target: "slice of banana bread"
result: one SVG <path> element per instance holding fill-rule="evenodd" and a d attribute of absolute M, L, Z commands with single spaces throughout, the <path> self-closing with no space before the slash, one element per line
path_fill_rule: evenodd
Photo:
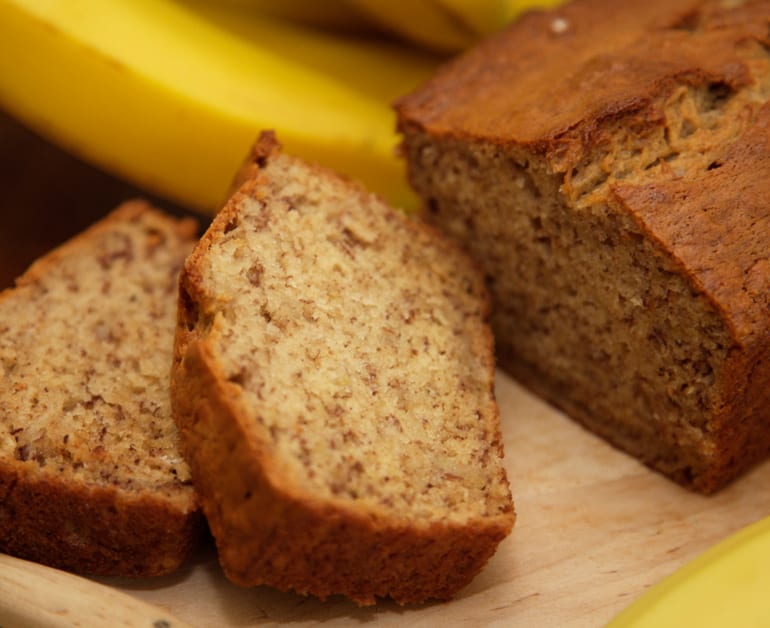
<path fill-rule="evenodd" d="M 485 269 L 493 297 L 493 323 L 501 364 L 591 429 L 681 483 L 707 493 L 717 489 L 770 452 L 770 23 L 770 1 L 725 2 L 689 0 L 577 0 L 555 11 L 534 13 L 444 68 L 437 77 L 397 104 L 411 181 L 423 197 L 429 217 L 467 245 Z"/>
<path fill-rule="evenodd" d="M 73 571 L 90 574 L 140 576 L 159 575 L 173 571 L 190 551 L 202 522 L 188 468 L 178 449 L 178 432 L 171 416 L 168 388 L 176 313 L 178 273 L 196 238 L 196 221 L 171 219 L 140 201 L 127 203 L 78 236 L 40 259 L 0 297 L 0 368 L 3 384 L 0 393 L 0 551 Z"/>
<path fill-rule="evenodd" d="M 489 304 L 481 275 L 459 248 L 428 226 L 411 221 L 350 181 L 281 153 L 273 135 L 264 133 L 255 147 L 251 176 L 222 210 L 186 263 L 180 283 L 180 313 L 172 381 L 172 404 L 181 432 L 183 446 L 228 578 L 241 585 L 267 584 L 321 597 L 341 593 L 365 605 L 384 595 L 403 603 L 450 597 L 480 570 L 513 526 L 514 514 L 503 464 L 498 410 L 493 393 L 493 341 L 486 322 Z"/>

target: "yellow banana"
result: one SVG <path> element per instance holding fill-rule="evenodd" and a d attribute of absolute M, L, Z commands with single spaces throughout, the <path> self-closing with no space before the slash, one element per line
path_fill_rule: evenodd
<path fill-rule="evenodd" d="M 770 626 L 770 599 L 767 594 L 770 583 L 770 516 L 743 529 L 710 549 L 649 590 L 611 622 L 607 628 L 676 628 L 695 625 L 699 628 L 722 628 L 726 626 Z"/>
<path fill-rule="evenodd" d="M 378 0 L 350 0 L 354 5 L 375 24 L 386 32 L 402 37 L 430 49 L 451 52 L 461 50 L 469 46 L 478 38 L 478 34 L 461 16 L 450 10 L 443 3 L 418 0 L 392 0 L 385 2 Z M 479 5 L 502 4 L 496 0 L 479 0 Z M 501 24 L 503 15 L 501 10 Z"/>
<path fill-rule="evenodd" d="M 518 18 L 521 14 L 534 9 L 551 9 L 563 4 L 565 0 L 507 0 L 507 11 L 505 19 L 506 23 Z"/>
<path fill-rule="evenodd" d="M 375 24 L 384 30 L 430 49 L 446 52 L 455 52 L 463 50 L 484 37 L 500 29 L 510 21 L 529 9 L 554 7 L 564 0 L 390 0 L 386 2 L 379 0 L 348 0 Z"/>
<path fill-rule="evenodd" d="M 226 9 L 236 8 L 241 10 L 254 11 L 267 15 L 281 18 L 340 32 L 361 33 L 369 28 L 367 21 L 344 0 L 324 0 L 320 2 L 316 0 L 208 0 L 205 4 Z"/>
<path fill-rule="evenodd" d="M 308 28 L 279 19 L 272 19 L 245 5 L 255 0 L 177 0 L 201 18 L 218 27 L 249 42 L 258 42 L 260 47 L 283 59 L 333 78 L 360 93 L 387 104 L 404 94 L 430 75 L 445 58 L 434 53 L 418 51 L 394 41 L 365 39 Z M 230 2 L 243 3 L 243 6 L 232 6 Z M 311 19 L 317 19 L 311 10 L 309 14 Z M 261 6 L 263 0 L 256 2 Z"/>
<path fill-rule="evenodd" d="M 153 192 L 191 208 L 212 212 L 221 203 L 232 177 L 260 129 L 273 127 L 288 151 L 326 165 L 359 180 L 400 207 L 415 203 L 406 183 L 403 165 L 396 157 L 395 118 L 388 101 L 425 78 L 435 67 L 435 59 L 373 42 L 333 39 L 282 23 L 268 23 L 255 12 L 242 15 L 241 30 L 236 30 L 221 12 L 216 20 L 198 4 L 161 0 L 0 0 L 0 39 L 4 44 L 0 62 L 0 105 L 44 135 L 74 153 Z M 276 35 L 268 47 L 262 44 L 271 28 Z"/>

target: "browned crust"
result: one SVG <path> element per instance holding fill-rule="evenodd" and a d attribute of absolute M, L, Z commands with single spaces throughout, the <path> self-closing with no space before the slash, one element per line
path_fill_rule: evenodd
<path fill-rule="evenodd" d="M 227 196 L 229 200 L 241 187 L 244 183 L 257 177 L 260 169 L 271 155 L 280 152 L 281 146 L 273 130 L 265 130 L 260 133 L 257 140 L 252 146 L 249 153 L 245 158 L 235 175 Z"/>
<path fill-rule="evenodd" d="M 730 147 L 717 167 L 706 172 L 696 182 L 677 180 L 642 186 L 619 186 L 613 190 L 614 200 L 626 207 L 644 233 L 672 258 L 692 283 L 695 292 L 707 298 L 722 315 L 734 340 L 724 371 L 726 375 L 721 392 L 722 406 L 716 409 L 712 424 L 713 438 L 719 449 L 713 466 L 698 483 L 701 490 L 714 490 L 770 453 L 770 280 L 770 127 L 770 103 L 761 108 L 756 122 Z"/>
<path fill-rule="evenodd" d="M 514 510 L 464 525 L 441 523 L 419 526 L 375 508 L 357 507 L 341 499 L 315 499 L 300 488 L 287 483 L 271 465 L 263 444 L 239 409 L 240 387 L 224 379 L 206 336 L 199 309 L 199 260 L 234 214 L 242 195 L 258 194 L 258 165 L 230 203 L 223 209 L 188 260 L 180 280 L 180 305 L 171 390 L 172 402 L 185 453 L 211 529 L 217 543 L 221 563 L 229 579 L 243 587 L 264 584 L 324 598 L 333 594 L 344 594 L 361 604 L 373 604 L 376 597 L 388 596 L 402 604 L 450 598 L 482 568 L 511 529 L 515 519 Z M 486 351 L 490 389 L 494 373 L 493 338 L 487 329 L 477 340 L 480 351 Z M 280 150 L 272 134 L 259 140 L 255 153 L 265 159 Z M 502 452 L 497 408 L 492 415 L 497 420 L 491 446 Z M 476 288 L 481 298 L 487 293 L 481 280 Z M 483 303 L 485 318 L 489 310 L 488 298 Z M 440 241 L 453 248 L 457 246 L 441 237 Z M 415 229 L 421 227 L 398 215 Z"/>
<path fill-rule="evenodd" d="M 539 153 L 561 153 L 577 140 L 591 142 L 592 134 L 606 119 L 643 110 L 657 97 L 681 83 L 700 84 L 715 80 L 736 87 L 751 80 L 745 64 L 738 54 L 739 44 L 750 38 L 767 42 L 768 3 L 754 2 L 730 14 L 740 27 L 734 29 L 730 19 L 719 17 L 720 25 L 693 42 L 687 35 L 699 7 L 717 5 L 699 0 L 627 0 L 623 3 L 600 0 L 574 0 L 555 10 L 529 13 L 502 32 L 444 66 L 435 77 L 396 103 L 401 132 L 416 128 L 432 134 L 486 140 L 503 145 L 520 145 Z"/>
<path fill-rule="evenodd" d="M 770 264 L 768 260 L 770 238 L 770 102 L 759 108 L 757 119 L 711 168 L 695 179 L 678 179 L 644 185 L 617 185 L 612 190 L 613 200 L 622 205 L 644 234 L 671 257 L 684 272 L 688 273 L 697 292 L 706 295 L 727 321 L 737 344 L 744 350 L 751 351 L 757 344 L 768 344 L 767 330 L 770 325 Z"/>
<path fill-rule="evenodd" d="M 143 577 L 163 575 L 175 571 L 194 549 L 202 528 L 202 519 L 194 501 L 181 504 L 149 492 L 127 492 L 118 488 L 78 485 L 64 482 L 51 473 L 40 473 L 36 463 L 10 463 L 0 460 L 0 549 L 6 553 L 74 572 L 93 575 Z"/>
<path fill-rule="evenodd" d="M 0 460 L 0 551 L 63 569 L 92 575 L 142 577 L 163 575 L 176 570 L 195 548 L 204 524 L 195 493 L 171 496 L 162 491 L 127 491 L 118 487 L 96 486 L 71 482 L 48 469 L 41 469 L 35 461 Z M 136 220 L 146 212 L 153 212 L 158 219 L 185 239 L 193 241 L 199 228 L 196 220 L 189 218 L 176 220 L 162 213 L 143 200 L 134 200 L 125 203 L 98 222 L 37 260 L 16 282 L 17 287 L 32 284 L 57 265 L 62 257 L 76 253 L 83 243 L 111 228 L 112 223 Z M 10 288 L 0 293 L 0 299 L 13 298 L 16 289 Z"/>

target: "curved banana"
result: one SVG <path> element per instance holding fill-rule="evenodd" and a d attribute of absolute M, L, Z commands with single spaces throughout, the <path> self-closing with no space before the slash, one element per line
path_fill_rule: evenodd
<path fill-rule="evenodd" d="M 364 95 L 386 104 L 401 96 L 433 73 L 446 56 L 420 51 L 391 40 L 374 40 L 365 38 L 361 33 L 344 35 L 295 23 L 300 18 L 276 19 L 260 13 L 261 9 L 250 8 L 245 4 L 256 0 L 177 0 L 187 9 L 211 24 L 248 42 L 258 42 L 259 47 L 307 69 L 313 70 L 330 77 Z M 331 7 L 344 1 L 335 0 L 322 6 Z M 322 10 L 317 8 L 309 11 L 310 20 L 316 19 L 313 12 Z M 256 7 L 262 7 L 265 0 L 257 0 Z M 306 0 L 293 0 L 297 3 L 309 4 Z"/>
<path fill-rule="evenodd" d="M 368 22 L 344 0 L 324 0 L 320 3 L 316 0 L 209 0 L 206 4 L 213 8 L 217 7 L 227 9 L 236 8 L 240 10 L 254 11 L 267 15 L 340 32 L 355 33 L 361 33 L 369 28 Z"/>
<path fill-rule="evenodd" d="M 386 3 L 379 0 L 349 0 L 351 4 L 384 30 L 430 49 L 445 52 L 458 52 L 472 45 L 483 37 L 498 30 L 527 10 L 538 8 L 548 8 L 560 4 L 564 0 L 390 0 Z"/>
<path fill-rule="evenodd" d="M 218 208 L 235 173 L 261 128 L 275 129 L 286 150 L 357 178 L 398 206 L 414 204 L 401 161 L 396 156 L 395 116 L 387 101 L 414 85 L 431 73 L 436 61 L 422 55 L 362 41 L 328 40 L 286 23 L 269 25 L 255 12 L 242 16 L 263 33 L 257 38 L 214 19 L 194 4 L 157 0 L 0 0 L 0 38 L 4 44 L 0 62 L 0 105 L 33 128 L 74 153 L 157 194 L 188 207 L 210 212 Z M 270 29 L 279 34 L 268 46 L 261 44 Z M 304 50 L 306 64 L 298 57 Z"/>
<path fill-rule="evenodd" d="M 478 33 L 458 14 L 448 8 L 441 2 L 434 2 L 419 0 L 392 0 L 385 2 L 378 0 L 350 0 L 352 4 L 384 31 L 401 37 L 433 50 L 452 52 L 461 50 L 471 45 L 478 37 Z M 479 0 L 479 6 L 499 5 L 501 9 L 500 14 L 501 25 L 503 17 L 502 3 L 497 0 Z M 478 9 L 473 9 L 473 15 L 477 14 Z"/>
<path fill-rule="evenodd" d="M 767 594 L 770 583 L 770 516 L 741 530 L 713 547 L 649 590 L 608 624 L 608 628 L 677 628 L 683 626 L 697 626 L 701 628 L 720 628 L 726 626 L 766 626 L 770 620 L 770 599 Z"/>
<path fill-rule="evenodd" d="M 508 22 L 518 17 L 525 12 L 535 9 L 550 9 L 563 4 L 565 0 L 506 0 L 507 12 L 505 20 Z"/>

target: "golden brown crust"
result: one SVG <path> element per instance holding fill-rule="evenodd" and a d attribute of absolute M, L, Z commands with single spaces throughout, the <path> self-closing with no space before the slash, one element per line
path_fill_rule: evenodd
<path fill-rule="evenodd" d="M 164 486 L 141 486 L 133 479 L 122 487 L 119 473 L 110 464 L 103 466 L 104 477 L 115 478 L 106 482 L 94 482 L 77 476 L 77 467 L 51 457 L 43 462 L 26 457 L 25 446 L 6 450 L 0 461 L 0 551 L 71 571 L 95 575 L 141 577 L 163 575 L 176 570 L 192 551 L 203 528 L 203 521 L 193 489 L 170 474 Z M 192 246 L 197 234 L 197 221 L 190 219 L 175 220 L 154 209 L 145 201 L 137 200 L 126 203 L 86 230 L 33 263 L 25 274 L 17 279 L 16 286 L 3 292 L 0 299 L 7 307 L 3 314 L 10 314 L 14 301 L 35 298 L 37 286 L 69 259 L 87 252 L 89 243 L 112 231 L 116 225 L 131 223 L 151 214 L 155 225 Z M 80 443 L 76 434 L 80 428 L 73 424 L 70 442 L 74 456 L 89 458 L 86 464 L 99 472 L 101 456 L 97 443 Z M 0 435 L 9 444 L 22 429 L 13 425 L 25 425 L 39 418 L 9 415 L 4 420 Z M 3 330 L 20 330 L 20 321 L 3 320 Z M 1 401 L 9 414 L 15 403 L 12 394 Z M 45 380 L 29 384 L 39 387 L 41 398 L 47 390 Z M 5 352 L 15 346 L 12 338 L 6 335 Z M 115 380 L 128 374 L 115 368 Z M 25 387 L 14 375 L 14 387 Z M 154 455 L 148 451 L 135 454 L 141 457 Z M 65 351 L 67 347 L 52 347 L 50 351 Z M 45 374 L 47 367 L 41 365 L 40 373 Z M 73 397 L 80 391 L 71 390 Z"/>
<path fill-rule="evenodd" d="M 729 327 L 735 346 L 726 360 L 721 407 L 716 408 L 712 431 L 721 448 L 708 477 L 698 480 L 701 490 L 709 492 L 728 481 L 770 453 L 770 433 L 765 418 L 770 407 L 770 264 L 770 213 L 767 200 L 770 196 L 770 102 L 762 106 L 757 120 L 729 149 L 722 160 L 697 180 L 677 180 L 642 186 L 618 186 L 613 192 L 615 199 L 628 208 L 644 232 L 675 259 L 700 293 L 706 296 L 721 313 Z"/>
<path fill-rule="evenodd" d="M 418 524 L 379 507 L 324 495 L 313 497 L 291 478 L 267 450 L 271 446 L 244 412 L 243 389 L 224 374 L 209 331 L 215 323 L 201 303 L 209 303 L 200 270 L 214 242 L 223 237 L 247 200 L 263 194 L 260 170 L 252 169 L 250 177 L 214 221 L 187 262 L 180 281 L 180 305 L 171 394 L 185 452 L 226 573 L 233 582 L 245 586 L 264 584 L 321 597 L 342 593 L 361 604 L 372 604 L 378 596 L 389 596 L 402 604 L 420 602 L 431 598 L 448 599 L 481 569 L 513 526 L 514 516 L 510 500 L 504 512 L 460 524 L 439 520 Z M 482 409 L 490 419 L 489 448 L 498 457 L 502 452 L 498 413 L 491 388 L 494 375 L 492 336 L 487 327 L 480 327 L 474 350 L 486 357 L 484 364 L 492 407 Z M 264 136 L 257 146 L 261 161 L 279 153 L 273 136 Z M 482 281 L 468 287 L 476 298 L 485 318 L 489 307 Z M 457 245 L 439 237 L 436 247 L 447 247 L 445 255 L 458 255 Z M 409 223 L 416 237 L 432 240 L 436 236 L 431 228 L 427 236 Z M 334 176 L 318 168 L 312 172 L 320 178 Z M 361 194 L 363 203 L 365 192 L 351 186 L 350 195 Z"/>
<path fill-rule="evenodd" d="M 108 576 L 145 577 L 164 575 L 175 571 L 192 552 L 202 529 L 202 521 L 199 511 L 188 504 L 177 504 L 160 498 L 150 491 L 127 493 L 115 487 L 73 485 L 52 474 L 39 474 L 21 465 L 0 461 L 0 548 L 6 553 L 77 573 Z"/>
<path fill-rule="evenodd" d="M 752 80 L 737 44 L 749 38 L 767 41 L 767 10 L 765 2 L 748 2 L 746 7 L 731 12 L 727 20 L 717 11 L 719 26 L 698 37 L 689 37 L 693 19 L 709 19 L 704 0 L 630 0 L 622 4 L 598 0 L 577 0 L 553 11 L 533 12 L 444 67 L 435 77 L 396 104 L 402 130 L 409 124 L 434 134 L 489 140 L 502 145 L 524 145 L 536 152 L 561 153 L 574 141 L 592 141 L 594 132 L 604 120 L 647 108 L 657 96 L 683 81 L 695 84 L 720 81 L 735 87 Z"/>
<path fill-rule="evenodd" d="M 281 151 L 281 146 L 277 139 L 274 131 L 270 130 L 265 130 L 260 133 L 257 141 L 253 144 L 249 153 L 244 160 L 234 178 L 227 196 L 228 200 L 237 193 L 244 183 L 257 177 L 260 169 L 271 155 Z"/>
<path fill-rule="evenodd" d="M 708 296 L 729 322 L 737 344 L 746 351 L 753 352 L 755 345 L 768 343 L 767 331 L 770 324 L 770 277 L 767 254 L 770 243 L 770 214 L 766 200 L 770 194 L 770 102 L 760 108 L 757 119 L 729 149 L 721 160 L 696 179 L 678 179 L 639 186 L 618 185 L 612 190 L 615 200 L 625 206 L 649 238 L 653 239 L 672 256 L 691 277 L 698 291 Z"/>

